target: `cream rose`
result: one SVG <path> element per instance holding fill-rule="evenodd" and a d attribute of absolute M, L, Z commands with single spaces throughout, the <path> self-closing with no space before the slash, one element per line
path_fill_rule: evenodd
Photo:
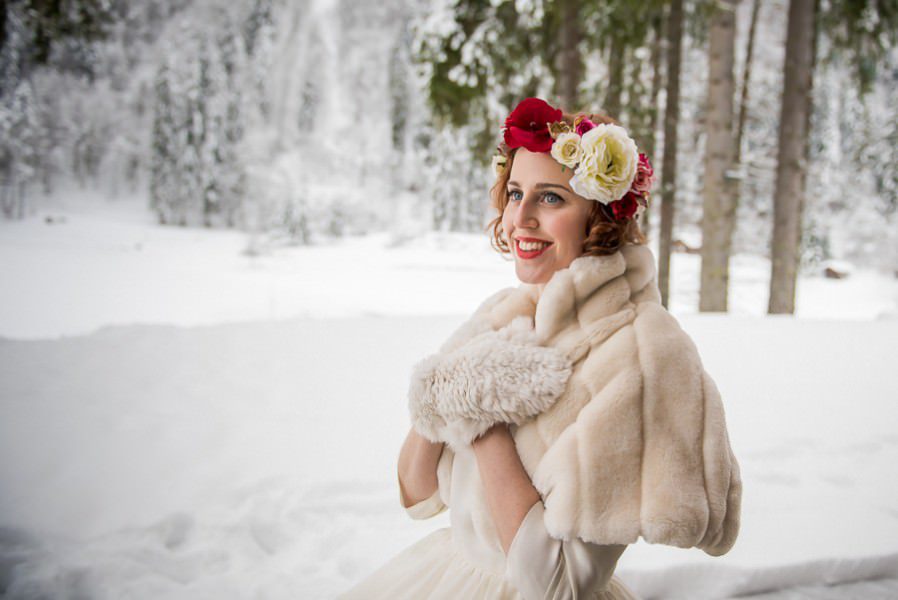
<path fill-rule="evenodd" d="M 571 132 L 566 132 L 558 135 L 553 144 L 551 150 L 551 156 L 559 163 L 572 169 L 576 167 L 582 156 L 582 152 L 580 144 L 580 137 L 577 133 Z"/>
<path fill-rule="evenodd" d="M 585 133 L 580 140 L 580 145 L 583 155 L 570 182 L 573 191 L 585 198 L 596 200 L 608 204 L 623 197 L 630 188 L 637 172 L 638 162 L 638 152 L 635 142 L 623 127 L 611 124 L 600 124 Z"/>
<path fill-rule="evenodd" d="M 505 167 L 507 163 L 507 158 L 501 154 L 493 155 L 491 165 L 494 173 L 497 178 L 504 172 Z"/>

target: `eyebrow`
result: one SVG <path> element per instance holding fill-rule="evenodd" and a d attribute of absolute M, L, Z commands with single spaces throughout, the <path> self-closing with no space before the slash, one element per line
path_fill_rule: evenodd
<path fill-rule="evenodd" d="M 546 183 L 539 183 L 534 186 L 536 189 L 557 188 L 561 189 L 573 194 L 572 190 L 563 185 Z M 509 181 L 507 185 L 512 185 L 516 186 L 521 187 L 519 183 L 515 181 Z"/>

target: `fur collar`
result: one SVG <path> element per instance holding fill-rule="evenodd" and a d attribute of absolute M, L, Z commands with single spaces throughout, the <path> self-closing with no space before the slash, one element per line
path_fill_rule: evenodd
<path fill-rule="evenodd" d="M 522 283 L 516 288 L 507 288 L 492 296 L 479 309 L 492 329 L 504 327 L 513 319 L 520 316 L 530 316 L 540 343 L 556 346 L 568 351 L 575 360 L 590 347 L 582 345 L 585 340 L 610 324 L 608 319 L 616 314 L 615 322 L 632 315 L 628 312 L 641 302 L 661 303 L 661 296 L 655 283 L 655 259 L 648 247 L 634 244 L 625 246 L 613 254 L 605 256 L 579 256 L 567 267 L 554 272 L 540 294 L 537 284 Z"/>

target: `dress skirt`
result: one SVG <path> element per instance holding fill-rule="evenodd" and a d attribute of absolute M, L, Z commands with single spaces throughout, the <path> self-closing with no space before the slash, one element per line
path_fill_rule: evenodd
<path fill-rule="evenodd" d="M 409 546 L 353 588 L 338 596 L 338 600 L 507 600 L 522 600 L 521 595 L 501 576 L 482 570 L 471 564 L 455 547 L 452 541 L 450 526 L 435 531 Z M 615 575 L 603 591 L 594 593 L 592 599 L 611 600 L 639 600 Z"/>
<path fill-rule="evenodd" d="M 550 537 L 545 529 L 542 502 L 536 502 L 525 517 L 506 555 L 503 551 L 484 496 L 475 457 L 472 451 L 465 451 L 452 458 L 452 451 L 444 450 L 438 470 L 439 489 L 429 498 L 409 506 L 397 475 L 400 502 L 410 517 L 417 520 L 430 518 L 447 510 L 449 498 L 454 498 L 449 527 L 437 529 L 401 551 L 360 582 L 336 598 L 342 600 L 529 600 L 533 597 L 560 599 L 574 596 L 570 580 L 583 579 L 584 575 L 602 571 L 612 573 L 601 591 L 580 592 L 580 598 L 608 600 L 639 600 L 612 572 L 624 547 L 590 545 L 582 542 L 565 542 L 568 546 L 562 551 L 563 543 Z M 527 598 L 519 590 L 526 590 Z"/>

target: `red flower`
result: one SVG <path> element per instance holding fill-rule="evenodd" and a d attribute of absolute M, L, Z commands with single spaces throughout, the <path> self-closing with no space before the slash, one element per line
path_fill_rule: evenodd
<path fill-rule="evenodd" d="M 638 208 L 639 203 L 638 200 L 639 196 L 630 191 L 624 197 L 611 203 L 610 204 L 615 220 L 624 220 L 629 219 L 634 215 Z"/>
<path fill-rule="evenodd" d="M 522 146 L 532 152 L 549 152 L 554 142 L 547 125 L 562 120 L 563 115 L 562 111 L 553 107 L 540 98 L 530 97 L 521 101 L 509 115 L 505 122 L 504 142 L 511 149 Z"/>
<path fill-rule="evenodd" d="M 645 154 L 639 153 L 639 160 L 636 175 L 631 186 L 631 191 L 641 196 L 645 196 L 649 193 L 654 182 L 654 173 L 653 168 L 648 158 Z"/>
<path fill-rule="evenodd" d="M 584 117 L 578 124 L 575 130 L 577 134 L 581 136 L 591 129 L 595 127 L 595 123 Z"/>

